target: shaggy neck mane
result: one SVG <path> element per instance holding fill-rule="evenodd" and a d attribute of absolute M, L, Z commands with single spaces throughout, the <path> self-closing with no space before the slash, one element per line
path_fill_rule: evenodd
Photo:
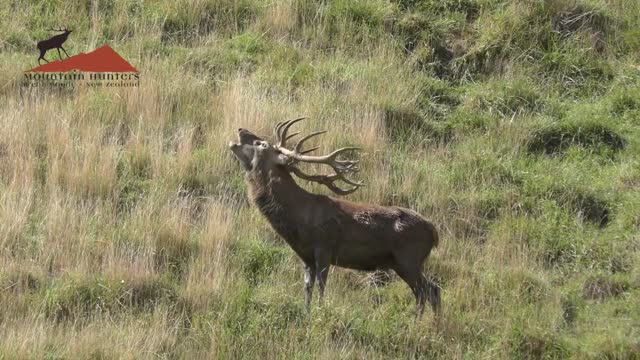
<path fill-rule="evenodd" d="M 286 239 L 293 236 L 291 228 L 288 224 L 296 214 L 296 209 L 295 204 L 298 204 L 311 194 L 299 187 L 288 172 L 282 169 L 262 169 L 258 168 L 250 171 L 247 175 L 246 179 L 249 186 L 249 195 L 251 200 L 272 225 L 277 232 Z"/>

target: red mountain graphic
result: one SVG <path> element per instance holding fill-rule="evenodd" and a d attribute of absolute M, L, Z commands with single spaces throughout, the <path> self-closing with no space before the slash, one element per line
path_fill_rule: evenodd
<path fill-rule="evenodd" d="M 76 70 L 87 72 L 139 72 L 118 54 L 109 46 L 105 45 L 89 53 L 81 53 L 62 60 L 55 61 L 33 68 L 25 72 L 66 72 Z"/>

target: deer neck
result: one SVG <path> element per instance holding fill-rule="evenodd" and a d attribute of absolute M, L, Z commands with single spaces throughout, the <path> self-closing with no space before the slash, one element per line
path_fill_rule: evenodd
<path fill-rule="evenodd" d="M 289 173 L 282 169 L 277 168 L 275 169 L 253 169 L 247 176 L 247 180 L 249 184 L 250 195 L 253 202 L 262 210 L 263 206 L 277 206 L 282 208 L 295 210 L 296 205 L 311 195 L 297 184 Z"/>
<path fill-rule="evenodd" d="M 249 185 L 249 192 L 251 200 L 272 225 L 274 229 L 286 238 L 289 231 L 286 220 L 295 217 L 299 211 L 301 204 L 305 204 L 313 195 L 298 186 L 289 173 L 283 169 L 255 169 L 247 174 L 247 181 Z"/>

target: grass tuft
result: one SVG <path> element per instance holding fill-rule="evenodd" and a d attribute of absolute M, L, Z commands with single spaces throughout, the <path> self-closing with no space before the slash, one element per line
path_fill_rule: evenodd
<path fill-rule="evenodd" d="M 613 153 L 618 152 L 624 148 L 626 144 L 625 139 L 614 130 L 607 126 L 596 122 L 586 122 L 582 124 L 575 124 L 567 123 L 551 125 L 536 131 L 532 134 L 531 139 L 528 146 L 528 150 L 533 153 L 540 153 L 550 155 L 561 153 L 567 150 L 570 146 L 575 145 L 593 151 L 600 151 L 605 150 Z"/>

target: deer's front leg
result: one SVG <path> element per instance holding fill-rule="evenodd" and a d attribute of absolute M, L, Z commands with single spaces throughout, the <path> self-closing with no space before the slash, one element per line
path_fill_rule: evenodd
<path fill-rule="evenodd" d="M 330 255 L 324 251 L 320 250 L 315 251 L 315 269 L 317 276 L 318 283 L 319 289 L 319 301 L 321 305 L 323 301 L 325 287 L 330 266 Z"/>
<path fill-rule="evenodd" d="M 304 282 L 305 304 L 307 311 L 310 307 L 312 296 L 313 288 L 315 283 L 316 275 L 316 271 L 315 264 L 310 264 L 304 263 Z"/>

